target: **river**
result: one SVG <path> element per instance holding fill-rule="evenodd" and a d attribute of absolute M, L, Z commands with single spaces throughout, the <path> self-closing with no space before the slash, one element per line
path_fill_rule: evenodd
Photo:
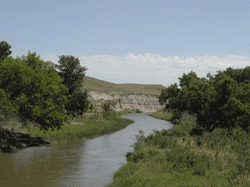
<path fill-rule="evenodd" d="M 128 114 L 120 117 L 133 120 L 135 122 L 126 127 L 126 128 L 109 135 L 105 135 L 91 139 L 86 139 L 70 141 L 51 145 L 36 147 L 32 147 L 19 150 L 13 153 L 4 153 L 0 155 L 0 187 L 10 186 L 27 187 L 31 186 L 42 187 L 54 186 L 57 187 L 86 187 L 103 187 L 113 182 L 113 174 L 120 169 L 123 165 L 127 163 L 125 155 L 128 151 L 133 151 L 133 148 L 129 145 L 133 145 L 136 141 L 135 135 L 137 135 L 139 130 L 143 130 L 146 136 L 153 132 L 154 129 L 159 130 L 172 128 L 172 123 L 162 120 L 156 119 L 146 114 Z"/>

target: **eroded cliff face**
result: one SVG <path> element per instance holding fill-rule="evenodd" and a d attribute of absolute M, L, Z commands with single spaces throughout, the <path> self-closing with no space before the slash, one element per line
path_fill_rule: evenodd
<path fill-rule="evenodd" d="M 138 109 L 142 111 L 144 112 L 142 113 L 150 113 L 158 111 L 156 110 L 164 109 L 165 105 L 160 105 L 160 104 L 157 97 L 152 95 L 134 94 L 127 94 L 119 92 L 113 92 L 108 94 L 100 92 L 99 92 L 92 91 L 88 92 L 88 99 L 91 101 L 95 101 L 97 105 L 101 107 L 101 106 L 105 101 L 110 100 L 111 102 L 111 107 L 116 111 L 121 111 L 125 109 Z"/>

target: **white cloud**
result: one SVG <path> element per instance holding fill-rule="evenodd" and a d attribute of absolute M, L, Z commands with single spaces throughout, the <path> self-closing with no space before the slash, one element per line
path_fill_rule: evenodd
<path fill-rule="evenodd" d="M 226 57 L 208 56 L 179 57 L 177 56 L 171 57 L 173 56 L 164 57 L 158 54 L 156 55 L 148 53 L 144 55 L 135 55 L 132 53 L 130 53 L 125 56 L 95 55 L 78 57 L 81 63 L 81 65 L 87 67 L 86 75 L 89 76 L 115 83 L 130 83 L 153 84 L 161 84 L 167 87 L 168 86 L 175 83 L 179 84 L 178 77 L 182 77 L 183 73 L 187 74 L 193 70 L 199 77 L 206 77 L 206 73 L 216 74 L 218 70 L 222 71 L 231 66 L 233 69 L 244 68 L 250 64 L 250 57 L 234 55 L 227 55 Z M 53 62 L 57 62 L 59 58 L 55 55 L 50 55 L 50 54 L 43 57 L 41 59 L 50 60 Z"/>

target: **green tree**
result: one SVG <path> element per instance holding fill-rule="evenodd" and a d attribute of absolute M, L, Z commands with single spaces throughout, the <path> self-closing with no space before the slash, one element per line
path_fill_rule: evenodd
<path fill-rule="evenodd" d="M 52 66 L 51 62 L 46 62 L 41 59 L 39 55 L 36 54 L 36 52 L 31 53 L 29 50 L 26 56 L 24 54 L 22 57 L 18 57 L 16 58 L 22 62 L 26 63 L 28 66 L 33 68 L 33 70 L 40 69 L 44 68 L 47 69 L 50 67 L 53 67 L 54 70 L 53 64 Z"/>
<path fill-rule="evenodd" d="M 172 101 L 175 100 L 179 93 L 180 93 L 180 89 L 178 88 L 177 83 L 173 84 L 171 84 L 171 85 L 167 87 L 169 88 L 163 89 L 161 90 L 161 94 L 158 97 L 159 102 L 160 104 L 167 103 L 168 99 L 169 100 L 169 104 L 166 104 L 166 110 L 171 104 L 175 103 Z"/>
<path fill-rule="evenodd" d="M 250 93 L 249 72 L 249 68 L 245 68 L 244 70 L 235 70 L 229 67 L 225 72 L 218 71 L 217 75 L 214 77 L 207 73 L 208 80 L 204 78 L 198 78 L 194 72 L 192 72 L 187 75 L 184 74 L 180 79 L 180 84 L 182 86 L 182 91 L 178 93 L 177 85 L 172 85 L 162 92 L 159 98 L 163 101 L 170 98 L 169 105 L 175 112 L 175 118 L 179 119 L 181 112 L 185 111 L 196 116 L 198 127 L 206 131 L 212 131 L 216 128 L 233 128 L 238 125 L 243 128 L 247 128 L 250 124 Z"/>
<path fill-rule="evenodd" d="M 86 68 L 81 66 L 80 63 L 79 59 L 72 56 L 67 56 L 61 55 L 63 56 L 59 56 L 59 60 L 58 63 L 60 64 L 55 67 L 59 70 L 59 74 L 63 80 L 63 84 L 68 88 L 68 95 L 67 93 L 68 102 L 65 107 L 68 115 L 71 114 L 75 115 L 75 113 L 79 114 L 83 114 L 83 112 L 87 110 L 89 102 L 87 99 L 87 91 L 83 93 L 81 90 L 82 84 L 84 80 Z"/>
<path fill-rule="evenodd" d="M 72 56 L 67 56 L 61 55 L 63 56 L 59 56 L 59 62 L 58 60 L 59 65 L 56 65 L 56 67 L 59 71 L 59 75 L 63 78 L 63 83 L 69 90 L 68 95 L 71 95 L 81 87 L 85 76 L 85 72 L 87 69 L 86 67 L 82 67 L 80 64 L 80 63 L 79 59 Z"/>
<path fill-rule="evenodd" d="M 186 88 L 184 87 L 188 88 L 194 84 L 194 81 L 198 79 L 198 78 L 195 72 L 191 71 L 190 74 L 189 72 L 187 76 L 184 72 L 183 75 L 183 77 L 179 77 L 178 79 L 180 80 L 180 84 L 181 88 Z"/>
<path fill-rule="evenodd" d="M 35 68 L 24 60 L 20 60 L 20 58 L 14 59 L 7 56 L 0 65 L 0 89 L 3 89 L 8 96 L 12 106 L 20 117 L 23 122 L 34 121 L 40 124 L 42 128 L 46 129 L 50 127 L 54 128 L 55 127 L 59 128 L 62 124 L 65 116 L 65 110 L 63 106 L 67 103 L 67 99 L 65 95 L 67 92 L 67 88 L 62 84 L 62 80 L 54 68 L 49 66 L 45 64 L 39 68 Z M 36 58 L 36 64 L 43 63 L 37 56 Z M 27 59 L 34 57 L 34 54 L 28 53 Z"/>
<path fill-rule="evenodd" d="M 0 129 L 4 124 L 5 126 L 10 119 L 11 121 L 11 119 L 13 115 L 13 109 L 9 101 L 8 96 L 3 89 L 0 89 L 0 99 L 1 97 L 0 102 Z"/>
<path fill-rule="evenodd" d="M 0 61 L 9 56 L 12 52 L 10 49 L 11 49 L 11 45 L 4 41 L 3 41 L 1 42 L 0 43 Z"/>
<path fill-rule="evenodd" d="M 168 92 L 167 94 L 167 89 L 163 89 L 162 88 L 161 93 L 158 97 L 158 100 L 161 105 L 163 105 L 166 101 L 167 103 Z"/>
<path fill-rule="evenodd" d="M 66 108 L 68 116 L 70 114 L 76 115 L 75 114 L 81 115 L 88 110 L 89 103 L 90 103 L 87 98 L 88 97 L 87 90 L 83 92 L 79 90 L 79 91 L 74 92 L 72 95 L 70 95 L 68 99 L 69 99 L 68 103 L 67 103 L 65 108 Z"/>

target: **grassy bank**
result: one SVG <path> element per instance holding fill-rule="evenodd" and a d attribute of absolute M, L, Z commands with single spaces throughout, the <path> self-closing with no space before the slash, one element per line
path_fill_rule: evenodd
<path fill-rule="evenodd" d="M 75 139 L 88 138 L 92 138 L 106 134 L 109 134 L 120 130 L 126 127 L 134 121 L 122 118 L 119 118 L 118 115 L 121 115 L 126 113 L 121 113 L 116 116 L 103 117 L 101 114 L 94 114 L 90 116 L 86 116 L 72 117 L 58 130 L 54 130 L 54 131 L 50 129 L 44 133 L 44 132 L 39 130 L 39 128 L 33 126 L 29 127 L 26 129 L 26 133 L 27 133 L 33 137 L 41 137 L 45 140 L 51 142 L 49 143 L 54 143 Z"/>
<path fill-rule="evenodd" d="M 8 122 L 8 124 L 5 128 L 0 131 L 1 138 L 0 139 L 0 151 L 6 152 L 10 152 L 15 150 L 19 148 L 23 148 L 31 146 L 36 146 L 49 143 L 51 144 L 55 143 L 62 142 L 74 139 L 92 138 L 106 134 L 109 134 L 120 130 L 126 127 L 134 121 L 122 118 L 119 118 L 119 116 L 130 113 L 134 113 L 137 111 L 125 110 L 121 112 L 117 112 L 105 113 L 103 116 L 103 113 L 94 113 L 91 115 L 86 115 L 75 117 L 69 117 L 68 119 L 59 130 L 55 129 L 54 130 L 50 129 L 47 131 L 41 131 L 39 124 L 30 123 L 29 125 L 23 126 L 20 121 L 16 120 L 12 122 Z"/>
<path fill-rule="evenodd" d="M 114 182 L 108 187 L 119 186 L 180 186 L 184 187 L 219 186 L 250 186 L 250 161 L 249 136 L 246 132 L 239 128 L 230 130 L 226 129 L 216 129 L 211 133 L 204 133 L 200 136 L 192 134 L 192 130 L 196 123 L 196 118 L 185 113 L 183 113 L 178 125 L 176 123 L 173 128 L 169 130 L 155 131 L 154 135 L 144 137 L 143 132 L 137 137 L 137 141 L 134 145 L 135 151 L 131 154 L 127 154 L 128 163 L 114 174 Z M 150 114 L 153 117 L 161 119 L 170 120 L 172 113 L 163 111 Z"/>

